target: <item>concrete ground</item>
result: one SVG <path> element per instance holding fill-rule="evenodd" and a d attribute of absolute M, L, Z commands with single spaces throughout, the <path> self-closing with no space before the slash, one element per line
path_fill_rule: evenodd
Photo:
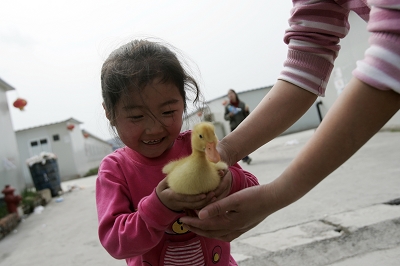
<path fill-rule="evenodd" d="M 400 198 L 400 132 L 378 132 L 359 152 L 299 201 L 270 216 L 256 227 L 232 242 L 232 252 L 239 265 L 329 265 L 336 266 L 359 265 L 382 265 L 389 266 L 400 265 L 400 206 L 396 200 L 391 204 L 383 204 Z M 41 210 L 23 219 L 15 231 L 0 241 L 0 266 L 51 265 L 126 265 L 124 261 L 114 260 L 100 245 L 97 235 L 97 220 L 94 197 L 96 176 L 61 183 L 66 192 L 60 199 L 55 198 Z M 310 130 L 277 138 L 251 154 L 253 160 L 251 165 L 242 164 L 243 168 L 255 174 L 261 183 L 269 182 L 278 176 L 313 134 L 314 130 Z"/>

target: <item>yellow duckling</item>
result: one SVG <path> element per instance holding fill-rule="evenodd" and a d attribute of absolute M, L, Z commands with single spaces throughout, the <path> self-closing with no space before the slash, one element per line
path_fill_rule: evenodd
<path fill-rule="evenodd" d="M 220 161 L 220 156 L 216 149 L 218 139 L 215 133 L 214 126 L 210 123 L 206 122 L 202 122 L 195 125 L 192 131 L 191 139 L 192 147 L 192 151 L 191 155 L 169 163 L 162 169 L 163 173 L 167 174 L 167 181 L 170 188 L 177 193 L 194 195 L 195 194 L 205 193 L 215 189 L 219 185 L 221 178 L 217 171 L 227 169 L 227 164 Z"/>

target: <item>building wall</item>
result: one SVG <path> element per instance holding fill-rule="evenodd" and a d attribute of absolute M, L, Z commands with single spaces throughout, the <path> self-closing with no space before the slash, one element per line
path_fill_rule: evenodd
<path fill-rule="evenodd" d="M 80 131 L 76 125 L 72 132 L 66 128 L 67 124 L 66 122 L 49 125 L 45 127 L 49 129 L 47 129 L 52 136 L 57 135 L 58 135 L 58 140 L 56 140 L 52 137 L 52 151 L 57 157 L 57 161 L 60 173 L 61 180 L 67 180 L 79 177 L 79 173 L 76 166 L 76 162 L 73 148 L 74 138 L 73 132 L 76 131 L 76 132 Z"/>
<path fill-rule="evenodd" d="M 204 112 L 202 116 L 198 117 L 197 113 L 191 114 L 185 121 L 182 130 L 187 130 L 192 128 L 194 124 L 199 122 L 202 120 L 212 120 L 216 128 L 216 134 L 220 140 L 230 132 L 229 122 L 224 119 L 225 108 L 223 102 L 228 100 L 227 96 L 222 96 L 207 103 L 212 119 L 208 119 L 207 112 Z M 287 134 L 305 130 L 315 128 L 319 125 L 320 121 L 316 105 L 317 100 L 314 105 L 294 124 L 282 134 Z M 247 104 L 252 112 L 270 90 L 271 86 L 268 87 L 250 90 L 243 92 L 238 92 L 239 99 Z M 265 114 L 268 115 L 275 115 L 273 114 Z"/>
<path fill-rule="evenodd" d="M 87 161 L 86 167 L 89 168 L 85 170 L 89 170 L 98 167 L 102 159 L 113 151 L 112 146 L 112 145 L 103 141 L 98 139 L 91 136 L 88 136 L 85 140 L 84 146 L 85 154 Z"/>
<path fill-rule="evenodd" d="M 79 126 L 79 124 L 75 124 L 75 128 L 73 130 L 69 131 L 68 132 L 71 139 L 72 157 L 74 161 L 75 169 L 75 175 L 73 176 L 67 177 L 70 179 L 82 177 L 88 170 L 87 166 L 86 165 L 87 161 L 85 153 L 84 138 L 82 134 L 82 132 Z"/>
<path fill-rule="evenodd" d="M 5 185 L 10 185 L 16 189 L 15 194 L 20 194 L 25 187 L 25 183 L 20 166 L 20 157 L 18 152 L 16 136 L 15 135 L 10 114 L 6 95 L 6 91 L 0 87 L 0 138 L 2 142 L 0 149 L 0 192 L 4 189 Z M 0 193 L 0 198 L 3 198 L 4 194 Z"/>
<path fill-rule="evenodd" d="M 18 143 L 18 147 L 22 162 L 21 166 L 23 170 L 25 180 L 29 185 L 33 186 L 32 178 L 26 160 L 36 155 L 38 155 L 42 152 L 49 152 L 54 153 L 57 157 L 57 162 L 62 180 L 66 180 L 77 177 L 78 173 L 76 169 L 72 146 L 72 140 L 69 132 L 66 128 L 65 123 L 60 123 L 58 124 L 54 124 L 22 130 L 16 132 Z M 47 145 L 40 144 L 42 140 L 47 140 Z M 32 147 L 32 142 L 35 142 L 39 142 L 37 146 Z"/>
<path fill-rule="evenodd" d="M 16 131 L 18 143 L 18 149 L 21 156 L 21 167 L 23 170 L 23 175 L 28 185 L 33 186 L 33 181 L 26 160 L 35 155 L 39 155 L 42 151 L 54 153 L 57 157 L 57 162 L 60 173 L 60 177 L 62 181 L 78 178 L 83 176 L 91 169 L 99 166 L 103 157 L 112 152 L 111 145 L 105 141 L 92 137 L 84 138 L 78 122 L 71 120 L 23 130 Z M 46 140 L 46 144 L 38 148 L 33 148 L 30 144 L 36 140 L 39 144 L 41 140 Z M 68 130 L 66 124 L 71 123 L 75 125 L 74 129 Z"/>

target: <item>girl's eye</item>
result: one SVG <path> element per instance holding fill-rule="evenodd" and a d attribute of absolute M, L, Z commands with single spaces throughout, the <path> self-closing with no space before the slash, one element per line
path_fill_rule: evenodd
<path fill-rule="evenodd" d="M 136 116 L 129 116 L 129 119 L 134 120 L 138 120 L 144 117 L 142 116 L 144 115 L 140 115 Z"/>
<path fill-rule="evenodd" d="M 163 112 L 163 115 L 174 115 L 172 114 L 176 111 L 174 110 L 169 110 L 171 111 Z"/>

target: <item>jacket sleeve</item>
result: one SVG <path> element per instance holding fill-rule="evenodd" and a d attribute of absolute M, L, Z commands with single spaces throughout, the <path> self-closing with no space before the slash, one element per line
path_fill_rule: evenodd
<path fill-rule="evenodd" d="M 119 177 L 123 174 L 117 171 L 119 170 L 115 167 L 109 170 L 100 169 L 96 183 L 96 201 L 99 225 L 98 230 L 99 238 L 101 243 L 111 256 L 118 259 L 123 259 L 146 253 L 148 251 L 159 243 L 164 235 L 165 229 L 174 221 L 179 218 L 179 214 L 168 209 L 161 202 L 154 191 L 146 197 L 142 198 L 135 208 L 133 205 L 130 192 L 124 178 Z M 107 165 L 107 161 L 103 161 L 102 166 Z"/>
<path fill-rule="evenodd" d="M 253 186 L 259 185 L 259 183 L 256 177 L 252 174 L 242 169 L 238 163 L 237 163 L 232 166 L 229 167 L 230 172 L 231 170 L 232 176 L 232 183 L 230 195 L 245 188 Z"/>
<path fill-rule="evenodd" d="M 226 121 L 230 121 L 231 118 L 229 114 L 230 113 L 227 106 L 229 105 L 225 106 L 225 109 L 224 118 Z"/>
<path fill-rule="evenodd" d="M 247 104 L 243 104 L 245 105 L 244 111 L 243 109 L 244 115 L 246 118 L 250 113 L 250 109 L 248 105 Z"/>
<path fill-rule="evenodd" d="M 334 1 L 314 1 L 294 0 L 289 21 L 289 28 L 285 31 L 284 41 L 288 46 L 287 58 L 284 63 L 284 67 L 278 78 L 289 82 L 320 96 L 324 96 L 325 90 L 336 58 L 340 49 L 340 38 L 344 38 L 347 34 L 349 29 L 348 16 L 350 10 L 347 8 L 338 4 Z"/>
<path fill-rule="evenodd" d="M 357 67 L 352 73 L 355 77 L 377 89 L 384 90 L 393 90 L 400 93 L 400 19 L 400 7 L 399 3 L 395 1 L 379 0 L 369 0 L 371 7 L 370 17 L 368 22 L 367 29 L 371 34 L 369 40 L 370 47 L 366 50 L 364 59 L 357 62 Z"/>

